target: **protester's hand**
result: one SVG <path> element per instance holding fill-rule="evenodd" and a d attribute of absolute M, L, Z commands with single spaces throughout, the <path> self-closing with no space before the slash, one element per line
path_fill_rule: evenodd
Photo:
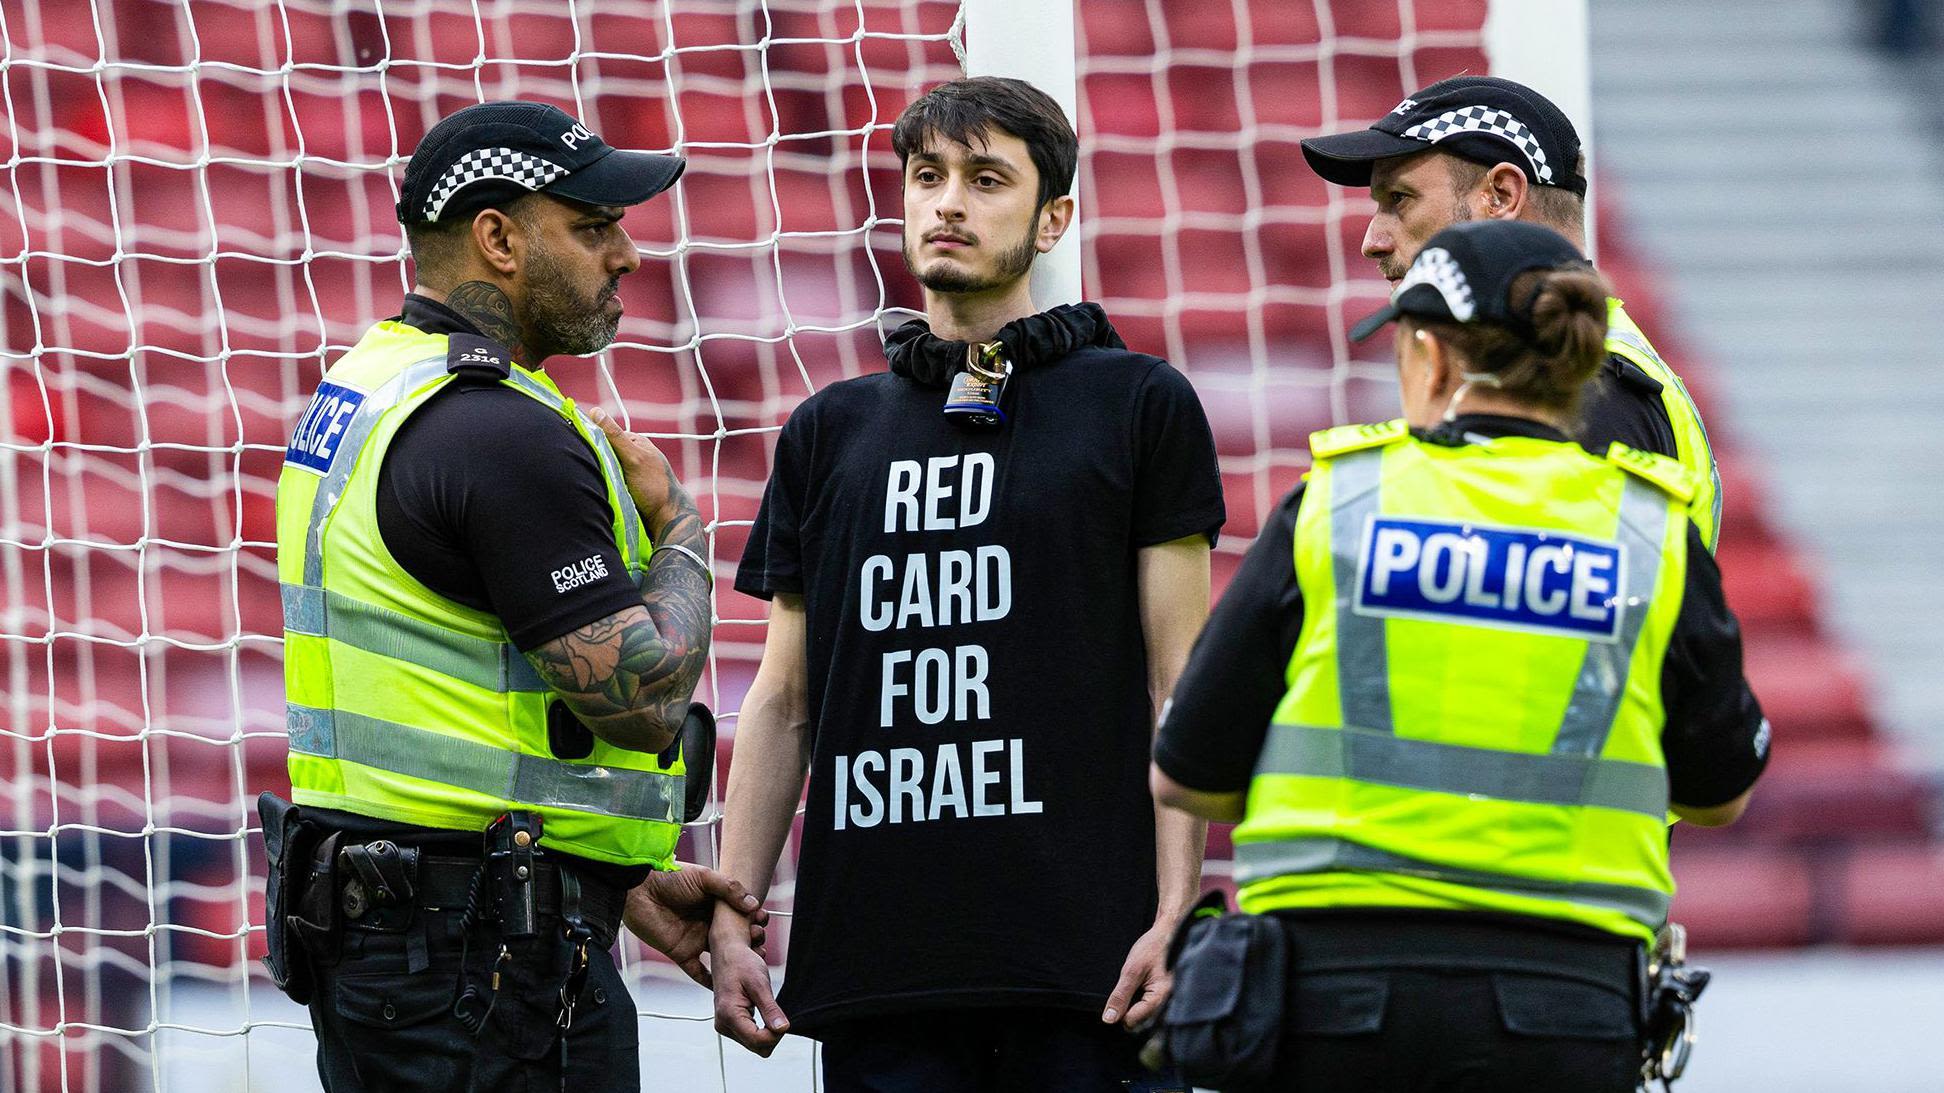
<path fill-rule="evenodd" d="M 774 1000 L 767 961 L 760 950 L 744 942 L 730 915 L 721 915 L 710 935 L 710 957 L 714 973 L 715 1030 L 763 1058 L 769 1057 L 788 1030 L 790 1021 Z"/>
<path fill-rule="evenodd" d="M 684 864 L 676 871 L 657 871 L 628 893 L 623 916 L 626 927 L 648 945 L 670 957 L 689 977 L 703 987 L 712 987 L 711 971 L 701 958 L 707 950 L 718 903 L 735 913 L 728 917 L 744 924 L 749 948 L 761 949 L 769 913 L 739 883 L 706 867 Z"/>
<path fill-rule="evenodd" d="M 1126 957 L 1122 970 L 1101 1017 L 1104 1023 L 1120 1023 L 1131 1029 L 1138 1027 L 1165 1001 L 1172 987 L 1172 977 L 1166 968 L 1166 951 L 1173 929 L 1165 923 L 1157 923 L 1137 939 Z"/>
<path fill-rule="evenodd" d="M 683 512 L 694 510 L 694 503 L 677 479 L 668 460 L 653 442 L 646 437 L 626 430 L 602 408 L 596 406 L 589 410 L 590 419 L 603 431 L 620 464 L 623 478 L 645 522 L 651 539 L 659 541 L 663 526 Z"/>

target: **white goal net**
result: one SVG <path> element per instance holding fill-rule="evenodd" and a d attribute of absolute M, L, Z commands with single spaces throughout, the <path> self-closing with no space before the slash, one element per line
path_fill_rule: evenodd
<path fill-rule="evenodd" d="M 711 522 L 720 624 L 705 695 L 730 731 L 761 642 L 764 606 L 728 589 L 782 418 L 815 387 L 882 366 L 878 337 L 920 301 L 898 258 L 898 173 L 888 125 L 919 90 L 961 73 L 963 14 L 956 0 L 10 0 L 0 10 L 0 663 L 0 1089 L 30 1091 L 301 1089 L 315 1082 L 305 1015 L 269 988 L 260 967 L 263 881 L 255 793 L 286 790 L 273 490 L 287 435 L 324 368 L 410 286 L 393 205 L 405 156 L 442 114 L 487 97 L 556 102 L 619 147 L 680 152 L 691 164 L 677 189 L 623 221 L 643 251 L 617 344 L 594 361 L 557 361 L 550 370 L 569 394 L 659 438 Z M 1216 571 L 1223 581 L 1261 517 L 1307 466 L 1306 432 L 1338 421 L 1392 416 L 1397 404 L 1381 346 L 1356 358 L 1343 330 L 1384 293 L 1358 252 L 1365 201 L 1328 188 L 1303 166 L 1298 139 L 1371 122 L 1416 85 L 1480 70 L 1485 0 L 1105 0 L 1078 5 L 1084 281 L 1133 347 L 1169 357 L 1195 381 L 1218 433 L 1231 515 Z M 707 995 L 630 939 L 621 954 L 637 998 L 650 1088 L 810 1089 L 811 1050 L 798 1040 L 764 1063 L 713 1037 Z M 714 824 L 690 830 L 683 857 L 713 862 Z M 787 913 L 792 872 L 784 863 L 771 906 Z"/>

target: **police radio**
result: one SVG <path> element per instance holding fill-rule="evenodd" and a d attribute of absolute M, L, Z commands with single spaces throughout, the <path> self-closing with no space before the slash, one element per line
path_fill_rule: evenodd
<path fill-rule="evenodd" d="M 970 428 L 991 429 L 1004 424 L 1007 418 L 1000 405 L 1007 382 L 1013 370 L 1012 362 L 1005 357 L 1003 343 L 996 341 L 968 344 L 966 368 L 952 375 L 943 412 L 948 419 Z"/>
<path fill-rule="evenodd" d="M 533 937 L 538 933 L 537 872 L 538 844 L 542 834 L 542 818 L 536 813 L 516 810 L 501 815 L 486 829 L 486 854 L 489 878 L 494 887 L 493 894 L 503 937 L 515 939 Z"/>

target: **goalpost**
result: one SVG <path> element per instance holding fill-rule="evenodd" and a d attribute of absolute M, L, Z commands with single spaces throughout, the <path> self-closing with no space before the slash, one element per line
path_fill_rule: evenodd
<path fill-rule="evenodd" d="M 782 419 L 812 389 L 880 367 L 879 338 L 920 304 L 899 259 L 898 177 L 887 128 L 916 92 L 964 72 L 1031 78 L 1070 108 L 1082 137 L 1079 229 L 1040 265 L 1038 301 L 1100 300 L 1129 344 L 1170 358 L 1194 380 L 1215 426 L 1231 515 L 1215 569 L 1224 581 L 1261 520 L 1306 468 L 1308 430 L 1396 412 L 1384 349 L 1349 346 L 1344 330 L 1386 291 L 1357 251 L 1368 202 L 1311 176 L 1295 142 L 1372 121 L 1417 85 L 1489 68 L 1536 84 L 1588 131 L 1583 0 L 737 0 L 7 0 L 0 13 L 0 800 L 0 1089 L 33 1091 L 300 1089 L 315 1081 L 307 1019 L 262 977 L 262 844 L 251 802 L 259 789 L 286 790 L 272 498 L 287 433 L 323 370 L 410 287 L 393 206 L 405 156 L 437 117 L 480 98 L 529 97 L 561 104 L 617 146 L 685 154 L 691 165 L 678 187 L 623 221 L 644 252 L 618 342 L 596 360 L 554 362 L 563 389 L 659 439 L 710 521 L 719 629 L 702 690 L 729 729 L 760 650 L 765 607 L 729 589 Z M 645 1088 L 813 1089 L 811 1048 L 795 1038 L 765 1062 L 713 1037 L 707 995 L 629 938 L 619 949 L 641 1013 Z M 772 895 L 780 960 L 794 875 L 787 855 Z M 715 818 L 688 832 L 683 857 L 713 862 Z"/>

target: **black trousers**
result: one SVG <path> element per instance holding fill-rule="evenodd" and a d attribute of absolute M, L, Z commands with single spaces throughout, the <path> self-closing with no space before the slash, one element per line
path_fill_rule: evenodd
<path fill-rule="evenodd" d="M 1103 1024 L 1095 1013 L 1041 1008 L 973 1009 L 928 1011 L 848 1021 L 821 1033 L 825 1093 L 1173 1093 L 1187 1088 L 1146 1071 L 1138 1061 L 1139 1041 L 1122 1027 Z"/>
<path fill-rule="evenodd" d="M 634 1006 L 609 952 L 590 947 L 589 970 L 568 1030 L 558 1029 L 559 994 L 572 953 L 556 918 L 544 917 L 540 937 L 509 944 L 509 957 L 499 964 L 501 988 L 490 996 L 492 1009 L 476 1035 L 454 1014 L 462 949 L 456 913 L 417 911 L 425 926 L 426 948 L 414 961 L 412 931 L 378 932 L 348 924 L 337 961 L 314 965 L 317 987 L 309 1007 L 318 1039 L 317 1067 L 327 1093 L 634 1093 L 639 1090 L 638 1031 Z M 468 966 L 490 968 L 500 948 L 496 924 L 476 924 L 466 947 Z"/>
<path fill-rule="evenodd" d="M 1275 1077 L 1269 1084 L 1238 1092 L 1397 1093 L 1633 1093 L 1637 1086 L 1641 1016 L 1639 947 L 1625 941 L 1491 916 L 1430 912 L 1369 916 L 1295 913 L 1281 916 L 1290 944 L 1285 1017 Z"/>

